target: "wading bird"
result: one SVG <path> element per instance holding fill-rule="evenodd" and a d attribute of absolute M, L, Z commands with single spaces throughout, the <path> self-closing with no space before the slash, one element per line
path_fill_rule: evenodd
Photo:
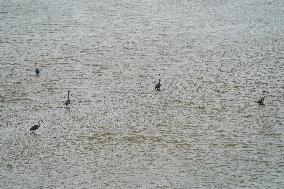
<path fill-rule="evenodd" d="M 161 79 L 159 79 L 159 82 L 155 85 L 155 89 L 158 91 L 160 91 L 161 83 L 160 84 Z"/>
<path fill-rule="evenodd" d="M 264 105 L 264 101 L 266 97 L 265 93 L 267 92 L 265 91 L 263 91 L 264 96 L 256 102 L 260 105 Z"/>
<path fill-rule="evenodd" d="M 39 70 L 38 68 L 35 68 L 35 72 L 38 77 L 40 71 Z"/>
<path fill-rule="evenodd" d="M 66 98 L 68 98 L 65 103 L 65 104 L 67 107 L 70 103 L 69 95 L 70 91 L 68 91 L 68 97 Z"/>
<path fill-rule="evenodd" d="M 40 121 L 44 123 L 43 120 L 39 120 L 38 123 L 38 125 L 35 125 L 30 128 L 30 131 L 34 132 L 36 130 L 40 127 Z"/>

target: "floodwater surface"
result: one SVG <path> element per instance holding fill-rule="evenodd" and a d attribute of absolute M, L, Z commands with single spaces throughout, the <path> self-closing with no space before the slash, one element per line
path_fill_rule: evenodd
<path fill-rule="evenodd" d="M 0 0 L 0 188 L 211 188 L 284 188 L 284 150 L 283 146 L 284 100 L 284 0 L 199 0 L 195 1 L 187 0 L 104 0 L 32 0 Z M 28 130 L 41 119 L 45 122 L 33 134 Z M 256 103 L 263 95 L 263 90 L 268 92 L 263 106 Z M 153 90 L 160 77 L 161 79 L 161 91 Z M 64 107 L 69 89 L 71 105 Z M 41 70 L 38 77 L 34 71 L 37 66 Z"/>

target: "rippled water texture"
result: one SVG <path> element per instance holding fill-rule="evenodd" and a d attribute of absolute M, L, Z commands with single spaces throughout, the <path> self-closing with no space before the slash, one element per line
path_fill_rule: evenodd
<path fill-rule="evenodd" d="M 278 0 L 110 0 L 0 0 L 0 107 L 0 188 L 9 188 L 193 188 L 284 188 L 284 150 L 283 146 L 284 94 L 284 1 Z M 41 119 L 45 121 L 33 135 L 28 129 Z M 268 92 L 264 107 L 255 103 L 262 95 L 263 90 Z M 69 89 L 71 104 L 66 108 L 64 104 Z M 154 86 L 161 77 L 161 91 L 155 91 Z M 36 62 L 41 72 L 38 77 L 34 73 Z"/>

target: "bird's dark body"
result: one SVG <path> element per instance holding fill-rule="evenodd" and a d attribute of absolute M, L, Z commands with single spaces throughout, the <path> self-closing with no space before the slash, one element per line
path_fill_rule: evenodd
<path fill-rule="evenodd" d="M 156 83 L 155 89 L 159 91 L 161 86 L 161 84 L 159 82 L 157 85 Z"/>
<path fill-rule="evenodd" d="M 260 105 L 264 105 L 264 101 L 265 97 L 262 97 L 261 99 L 256 102 Z"/>
<path fill-rule="evenodd" d="M 70 103 L 70 101 L 69 94 L 70 96 L 70 91 L 68 91 L 68 96 L 66 101 L 65 104 L 67 107 Z"/>
<path fill-rule="evenodd" d="M 160 78 L 159 81 L 155 86 L 155 89 L 158 91 L 160 91 L 161 83 L 160 82 Z"/>
<path fill-rule="evenodd" d="M 31 127 L 30 130 L 31 131 L 37 130 L 39 127 L 39 125 L 35 125 Z"/>
<path fill-rule="evenodd" d="M 70 99 L 69 99 L 67 100 L 66 100 L 65 104 L 67 107 L 70 103 Z"/>
<path fill-rule="evenodd" d="M 39 75 L 40 72 L 38 68 L 36 68 L 35 71 L 36 75 Z"/>
<path fill-rule="evenodd" d="M 269 93 L 267 91 L 263 91 L 263 94 L 264 96 L 256 102 L 260 105 L 265 105 L 264 102 L 265 99 L 267 95 L 265 94 Z"/>
<path fill-rule="evenodd" d="M 38 125 L 35 125 L 30 128 L 30 131 L 34 131 L 38 129 L 40 126 L 40 122 L 45 123 L 41 120 L 39 120 L 38 123 Z"/>

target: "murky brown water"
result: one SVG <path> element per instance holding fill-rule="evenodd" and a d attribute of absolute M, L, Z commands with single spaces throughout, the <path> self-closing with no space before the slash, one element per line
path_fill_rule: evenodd
<path fill-rule="evenodd" d="M 119 1 L 109 0 L 104 1 L 90 0 L 34 0 L 0 0 L 0 72 L 1 76 L 0 89 L 0 188 L 186 188 L 284 188 L 284 150 L 283 146 L 284 98 L 284 39 L 284 2 L 280 0 L 241 0 L 237 1 L 223 0 L 182 1 L 168 0 L 123 0 Z M 42 118 L 45 123 L 32 135 L 28 129 Z M 263 89 L 269 92 L 264 106 L 259 106 L 256 102 L 262 95 Z M 71 104 L 69 108 L 64 107 L 68 89 L 71 91 Z M 154 91 L 154 86 L 160 76 L 162 85 L 160 92 Z M 39 77 L 34 76 L 35 62 L 41 70 Z"/>

